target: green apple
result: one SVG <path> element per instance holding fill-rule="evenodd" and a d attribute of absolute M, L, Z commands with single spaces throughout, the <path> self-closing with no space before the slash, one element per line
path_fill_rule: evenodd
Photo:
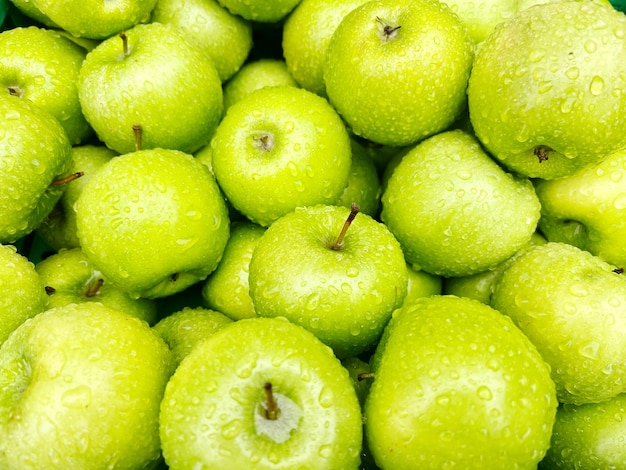
<path fill-rule="evenodd" d="M 133 297 L 155 298 L 171 295 L 205 279 L 217 266 L 229 237 L 229 221 L 226 205 L 215 180 L 208 169 L 190 155 L 175 150 L 153 149 L 134 152 L 116 157 L 100 168 L 85 185 L 75 205 L 77 230 L 80 245 L 89 260 L 105 279 Z"/>
<path fill-rule="evenodd" d="M 59 27 L 45 15 L 35 6 L 31 0 L 11 0 L 11 3 L 16 7 L 19 12 L 23 13 L 26 17 L 35 21 L 46 27 L 58 29 Z"/>
<path fill-rule="evenodd" d="M 367 2 L 351 11 L 338 26 L 328 46 L 324 72 L 324 81 L 329 99 L 355 134 L 377 143 L 395 146 L 409 145 L 445 129 L 455 121 L 466 105 L 466 88 L 474 53 L 474 44 L 466 28 L 451 10 L 437 0 L 379 0 Z"/>
<path fill-rule="evenodd" d="M 81 303 L 48 310 L 23 323 L 0 348 L 0 467 L 6 470 L 65 469 L 101 470 L 106 468 L 127 469 L 149 468 L 161 457 L 158 430 L 159 405 L 167 382 L 172 372 L 171 356 L 168 347 L 144 321 L 96 303 Z"/>
<path fill-rule="evenodd" d="M 604 158 L 609 154 L 626 146 L 626 115 L 623 111 L 626 106 L 626 16 L 609 5 L 588 1 L 556 1 L 527 8 L 506 23 L 481 44 L 474 62 L 467 92 L 471 122 L 478 137 L 489 152 L 510 170 L 535 178 L 552 179 L 569 175 Z"/>
<path fill-rule="evenodd" d="M 74 36 L 96 39 L 105 39 L 127 29 L 131 28 L 137 24 L 148 21 L 152 10 L 158 0 L 112 0 L 105 2 L 94 0 L 68 0 L 59 2 L 54 0 L 32 0 L 32 7 L 37 10 L 49 20 Z"/>
<path fill-rule="evenodd" d="M 301 0 L 274 0 L 270 2 L 262 0 L 219 0 L 219 3 L 234 14 L 253 21 L 263 23 L 277 23 L 288 15 Z"/>
<path fill-rule="evenodd" d="M 519 178 L 506 172 L 487 155 L 473 136 L 461 130 L 454 130 L 441 133 L 422 141 L 406 154 L 390 176 L 383 196 L 381 218 L 402 245 L 407 261 L 430 273 L 445 276 L 465 276 L 491 269 L 511 256 L 529 241 L 536 228 L 540 213 L 540 205 L 531 182 L 525 178 Z"/>
<path fill-rule="evenodd" d="M 29 318 L 33 317 L 47 309 L 48 301 L 44 285 L 32 262 L 27 258 L 19 253 L 13 245 L 0 245 L 0 346 L 16 328 Z"/>
<path fill-rule="evenodd" d="M 307 331 L 283 319 L 254 318 L 239 320 L 219 330 L 196 346 L 181 363 L 168 384 L 161 406 L 160 429 L 163 454 L 170 469 L 219 468 L 292 470 L 297 468 L 358 469 L 362 435 L 361 412 L 356 394 L 346 370 L 328 348 Z"/>
<path fill-rule="evenodd" d="M 0 243 L 13 242 L 32 232 L 47 216 L 61 196 L 65 188 L 64 182 L 71 162 L 71 145 L 64 130 L 56 118 L 29 101 L 8 94 L 0 94 L 0 115 L 3 123 L 0 132 L 0 212 Z"/>
<path fill-rule="evenodd" d="M 498 24 L 510 19 L 518 12 L 519 4 L 519 0 L 494 0 L 482 2 L 471 2 L 463 0 L 445 0 L 444 3 L 448 5 L 453 12 L 458 15 L 461 20 L 468 28 L 470 34 L 476 43 L 479 43 L 492 33 Z"/>
<path fill-rule="evenodd" d="M 407 264 L 408 281 L 407 288 L 407 294 L 402 305 L 408 305 L 416 299 L 424 297 L 428 297 L 434 295 L 440 295 L 442 292 L 443 277 L 429 273 L 416 266 Z"/>
<path fill-rule="evenodd" d="M 365 377 L 369 376 L 371 369 L 369 364 L 356 356 L 351 356 L 341 360 L 341 363 L 348 372 L 361 406 L 363 406 L 368 393 L 371 382 L 367 379 Z"/>
<path fill-rule="evenodd" d="M 374 162 L 360 146 L 356 144 L 354 139 L 351 139 L 352 157 L 352 161 L 348 178 L 348 182 L 342 194 L 335 204 L 349 208 L 356 202 L 359 206 L 361 212 L 373 217 L 377 217 L 380 204 L 381 189 L 380 180 L 376 166 Z"/>
<path fill-rule="evenodd" d="M 0 35 L 0 83 L 6 92 L 31 101 L 55 117 L 63 127 L 72 145 L 77 145 L 92 135 L 92 129 L 83 116 L 78 96 L 77 81 L 81 66 L 86 54 L 85 50 L 55 31 L 33 26 L 29 27 L 20 27 L 4 31 Z"/>
<path fill-rule="evenodd" d="M 302 0 L 285 20 L 282 32 L 282 49 L 287 68 L 296 81 L 301 87 L 321 96 L 326 96 L 326 92 L 323 74 L 323 70 L 328 46 L 335 31 L 345 16 L 355 8 L 366 2 L 366 0 Z"/>
<path fill-rule="evenodd" d="M 626 237 L 626 150 L 621 150 L 610 155 L 598 164 L 581 170 L 570 176 L 548 181 L 539 181 L 535 187 L 542 206 L 539 227 L 549 240 L 568 243 L 590 252 L 610 263 L 622 267 L 626 267 L 626 245 L 624 241 Z"/>
<path fill-rule="evenodd" d="M 263 58 L 248 62 L 242 66 L 239 70 L 230 80 L 225 83 L 223 88 L 224 104 L 225 112 L 235 103 L 239 101 L 253 91 L 268 86 L 278 86 L 282 85 L 293 86 L 297 86 L 296 82 L 289 72 L 285 61 L 281 59 L 267 58 Z"/>
<path fill-rule="evenodd" d="M 85 184 L 99 168 L 118 154 L 102 145 L 86 144 L 72 147 L 72 164 L 70 168 L 70 173 L 82 173 L 81 177 L 66 184 L 66 188 L 58 202 L 44 220 L 36 229 L 37 233 L 52 250 L 58 251 L 62 248 L 74 248 L 79 247 L 79 241 L 76 232 L 76 213 L 74 206 Z"/>
<path fill-rule="evenodd" d="M 408 280 L 405 260 L 399 244 L 387 227 L 369 216 L 340 206 L 320 205 L 297 209 L 274 222 L 259 239 L 250 261 L 249 272 L 250 295 L 257 314 L 263 317 L 283 316 L 310 331 L 332 348 L 338 357 L 343 358 L 359 354 L 374 346 L 395 309 L 401 305 L 406 295 Z"/>
<path fill-rule="evenodd" d="M 326 100 L 308 91 L 290 86 L 277 86 L 258 89 L 231 106 L 218 127 L 211 143 L 213 150 L 212 161 L 214 173 L 221 188 L 233 207 L 258 225 L 265 226 L 299 206 L 334 203 L 340 196 L 347 184 L 352 160 L 349 135 L 339 116 Z"/>
<path fill-rule="evenodd" d="M 624 417 L 626 413 L 626 395 L 621 394 L 603 403 L 579 405 L 565 404 L 558 409 L 553 431 L 551 446 L 539 468 L 545 470 L 572 469 L 576 468 L 585 469 L 617 469 L 626 467 L 626 421 Z"/>
<path fill-rule="evenodd" d="M 209 56 L 198 46 L 189 42 L 182 32 L 174 26 L 152 23 L 137 26 L 123 33 L 122 37 L 114 36 L 103 41 L 87 55 L 80 72 L 78 81 L 79 99 L 85 116 L 99 137 L 106 145 L 119 153 L 127 153 L 137 149 L 134 126 L 140 126 L 142 132 L 141 147 L 145 149 L 157 147 L 193 152 L 207 144 L 222 115 L 223 98 L 220 78 Z"/>
<path fill-rule="evenodd" d="M 221 81 L 225 81 L 238 71 L 245 61 L 252 47 L 252 28 L 249 22 L 238 16 L 232 14 L 224 8 L 215 0 L 158 0 L 156 6 L 152 12 L 151 21 L 173 25 L 184 31 L 186 38 L 204 49 L 211 58 L 217 70 Z"/>
<path fill-rule="evenodd" d="M 156 323 L 153 328 L 163 339 L 168 345 L 172 351 L 173 359 L 176 366 L 202 341 L 223 327 L 232 323 L 232 320 L 220 312 L 200 307 L 191 308 L 186 307 L 163 318 Z"/>
<path fill-rule="evenodd" d="M 116 309 L 139 318 L 151 325 L 156 323 L 157 313 L 156 302 L 148 299 L 135 299 L 108 282 L 98 270 L 94 268 L 80 248 L 68 249 L 64 249 L 51 255 L 36 264 L 35 268 L 48 294 L 48 308 L 61 307 L 71 303 L 90 302 L 98 302 L 108 307 Z"/>
<path fill-rule="evenodd" d="M 532 246 L 547 243 L 547 239 L 539 232 L 534 232 L 527 245 L 524 246 L 511 257 L 501 263 L 493 269 L 466 276 L 458 277 L 451 277 L 443 278 L 442 283 L 442 293 L 475 299 L 489 305 L 491 301 L 493 286 L 503 271 L 507 268 L 514 258 L 520 254 L 526 249 Z"/>
<path fill-rule="evenodd" d="M 550 242 L 529 249 L 515 259 L 496 281 L 491 300 L 492 306 L 512 319 L 534 344 L 550 366 L 560 402 L 582 404 L 607 400 L 626 391 L 626 383 L 623 379 L 626 373 L 626 279 L 616 268 L 590 253 L 564 243 Z"/>
<path fill-rule="evenodd" d="M 249 291 L 249 264 L 259 239 L 266 229 L 248 221 L 234 222 L 231 227 L 231 234 L 224 251 L 222 259 L 216 269 L 207 279 L 202 288 L 202 296 L 205 304 L 211 309 L 217 310 L 233 320 L 238 320 L 257 316 Z"/>
<path fill-rule="evenodd" d="M 533 345 L 510 319 L 484 304 L 470 299 L 451 296 L 433 296 L 419 299 L 397 311 L 387 327 L 372 360 L 373 381 L 364 407 L 365 433 L 370 450 L 378 466 L 382 468 L 404 468 L 439 469 L 456 467 L 466 469 L 534 469 L 548 449 L 557 406 L 555 387 L 550 377 L 550 370 Z"/>

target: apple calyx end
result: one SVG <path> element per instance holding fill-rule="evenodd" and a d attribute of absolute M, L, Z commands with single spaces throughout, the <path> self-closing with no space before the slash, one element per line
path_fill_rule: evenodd
<path fill-rule="evenodd" d="M 360 382 L 364 380 L 374 379 L 375 375 L 373 372 L 362 372 L 364 373 L 359 373 L 357 376 L 357 380 Z"/>
<path fill-rule="evenodd" d="M 53 295 L 56 291 L 56 289 L 54 287 L 50 286 L 45 286 L 44 289 L 47 295 Z"/>
<path fill-rule="evenodd" d="M 268 152 L 272 150 L 274 146 L 274 135 L 270 132 L 261 132 L 253 136 L 253 145 L 257 148 L 263 151 Z"/>
<path fill-rule="evenodd" d="M 261 413 L 264 418 L 271 421 L 277 420 L 280 414 L 280 409 L 279 409 L 275 398 L 273 392 L 273 388 L 271 382 L 267 382 L 264 384 L 265 402 L 265 406 L 260 408 Z"/>
<path fill-rule="evenodd" d="M 543 162 L 548 160 L 548 153 L 554 150 L 548 146 L 544 145 L 537 145 L 533 150 L 533 155 L 535 155 L 538 159 L 539 163 L 543 163 Z"/>
<path fill-rule="evenodd" d="M 380 36 L 383 42 L 388 42 L 393 40 L 397 38 L 399 31 L 401 27 L 400 25 L 394 26 L 390 25 L 388 22 L 377 16 L 375 21 L 378 23 L 379 27 Z"/>
<path fill-rule="evenodd" d="M 58 180 L 51 181 L 50 186 L 58 186 L 66 184 L 79 178 L 83 176 L 84 176 L 84 172 L 75 172 L 63 178 L 58 179 Z"/>
<path fill-rule="evenodd" d="M 624 267 L 619 267 L 614 269 L 613 268 L 613 272 L 617 274 L 623 274 L 624 272 Z"/>
<path fill-rule="evenodd" d="M 344 239 L 348 229 L 359 212 L 360 210 L 358 203 L 353 202 L 351 205 L 351 209 L 349 214 L 345 222 L 339 235 L 334 243 L 330 247 L 333 251 L 338 251 L 342 249 L 344 245 Z"/>
<path fill-rule="evenodd" d="M 14 96 L 21 98 L 22 98 L 24 93 L 22 88 L 17 85 L 12 85 L 7 87 L 7 91 L 9 95 Z"/>

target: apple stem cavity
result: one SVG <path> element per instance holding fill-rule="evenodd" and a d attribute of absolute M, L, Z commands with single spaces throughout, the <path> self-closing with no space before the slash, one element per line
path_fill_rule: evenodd
<path fill-rule="evenodd" d="M 271 382 L 267 382 L 264 384 L 265 400 L 266 405 L 263 411 L 264 417 L 269 420 L 274 420 L 278 419 L 280 413 L 280 409 L 278 408 L 276 400 L 273 393 L 273 388 Z"/>
<path fill-rule="evenodd" d="M 270 132 L 262 132 L 253 136 L 253 143 L 255 147 L 266 152 L 270 152 L 274 146 L 274 135 Z"/>
<path fill-rule="evenodd" d="M 76 172 L 74 173 L 69 175 L 63 178 L 56 180 L 52 181 L 49 186 L 58 186 L 66 184 L 79 178 L 83 176 L 85 172 Z"/>
<path fill-rule="evenodd" d="M 533 154 L 538 158 L 539 162 L 540 163 L 541 163 L 548 160 L 548 153 L 554 150 L 548 146 L 544 145 L 538 145 L 533 149 Z"/>
<path fill-rule="evenodd" d="M 135 139 L 135 150 L 138 151 L 142 149 L 142 129 L 141 125 L 135 123 L 132 127 Z"/>
<path fill-rule="evenodd" d="M 375 375 L 374 374 L 373 372 L 362 372 L 364 373 L 359 373 L 357 376 L 357 380 L 360 381 L 371 379 L 373 379 Z"/>
<path fill-rule="evenodd" d="M 399 29 L 402 27 L 400 26 L 392 26 L 380 17 L 376 17 L 376 21 L 381 28 L 380 30 L 381 34 L 381 38 L 384 42 L 388 42 L 393 40 L 397 38 Z"/>
<path fill-rule="evenodd" d="M 358 204 L 353 202 L 351 205 L 351 210 L 345 222 L 339 235 L 333 245 L 331 245 L 331 249 L 337 251 L 342 250 L 343 246 L 344 239 L 348 229 L 352 223 L 356 216 L 360 210 Z"/>
<path fill-rule="evenodd" d="M 129 56 L 128 39 L 126 33 L 123 31 L 119 33 L 119 36 L 122 40 L 123 56 L 124 58 Z"/>

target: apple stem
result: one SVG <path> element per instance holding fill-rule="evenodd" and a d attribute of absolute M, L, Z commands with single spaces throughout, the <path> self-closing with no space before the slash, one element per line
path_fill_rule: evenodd
<path fill-rule="evenodd" d="M 395 39 L 398 35 L 398 31 L 402 26 L 393 26 L 389 25 L 386 21 L 379 17 L 376 17 L 376 21 L 382 26 L 382 38 L 386 41 L 390 41 Z"/>
<path fill-rule="evenodd" d="M 123 31 L 119 33 L 119 37 L 122 39 L 123 51 L 123 56 L 125 57 L 129 57 L 128 40 L 126 33 Z"/>
<path fill-rule="evenodd" d="M 375 375 L 374 374 L 373 372 L 364 372 L 357 375 L 357 380 L 360 381 L 368 379 L 373 379 Z"/>
<path fill-rule="evenodd" d="M 141 125 L 135 123 L 132 127 L 135 139 L 135 150 L 138 151 L 142 149 L 142 129 Z"/>
<path fill-rule="evenodd" d="M 337 251 L 342 249 L 343 245 L 344 238 L 348 229 L 358 213 L 360 209 L 357 203 L 352 202 L 351 209 L 350 213 L 347 218 L 337 239 L 330 249 Z"/>
<path fill-rule="evenodd" d="M 274 420 L 278 419 L 278 415 L 279 411 L 273 392 L 272 384 L 269 382 L 264 383 L 264 389 L 266 402 L 266 406 L 264 410 L 264 417 L 270 420 Z"/>
<path fill-rule="evenodd" d="M 51 295 L 55 293 L 56 291 L 56 289 L 50 286 L 45 286 L 45 292 L 49 295 Z"/>
<path fill-rule="evenodd" d="M 540 164 L 541 163 L 548 160 L 548 153 L 554 150 L 549 147 L 545 145 L 539 145 L 534 148 L 533 153 L 538 159 Z"/>
<path fill-rule="evenodd" d="M 98 278 L 95 282 L 91 284 L 87 290 L 85 295 L 90 298 L 96 296 L 103 285 L 104 283 L 104 279 L 102 278 Z"/>
<path fill-rule="evenodd" d="M 52 181 L 49 186 L 57 186 L 61 185 L 66 184 L 79 178 L 83 176 L 85 172 L 76 172 L 74 173 L 69 175 L 63 178 L 56 180 Z"/>

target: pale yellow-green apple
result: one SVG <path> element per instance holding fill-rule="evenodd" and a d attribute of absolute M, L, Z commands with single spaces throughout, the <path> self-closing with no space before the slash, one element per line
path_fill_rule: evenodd
<path fill-rule="evenodd" d="M 21 324 L 0 348 L 0 467 L 5 470 L 76 469 L 86 470 L 151 468 L 160 459 L 159 422 L 159 407 L 166 384 L 172 372 L 171 354 L 167 346 L 146 323 L 132 316 L 96 303 L 81 303 L 48 310 Z"/>
<path fill-rule="evenodd" d="M 71 162 L 71 146 L 67 135 L 57 119 L 29 101 L 6 93 L 0 95 L 0 115 L 2 122 L 0 137 L 0 212 L 0 243 L 11 243 L 30 233 L 43 221 L 62 195 Z"/>
<path fill-rule="evenodd" d="M 134 297 L 156 298 L 171 295 L 205 279 L 217 266 L 229 236 L 229 222 L 226 204 L 214 178 L 207 167 L 188 154 L 176 150 L 153 149 L 138 151 L 115 157 L 100 168 L 85 185 L 75 205 L 78 238 L 81 248 L 95 268 L 102 273 L 106 280 Z"/>
<path fill-rule="evenodd" d="M 257 316 L 249 291 L 249 266 L 252 255 L 259 239 L 266 229 L 249 221 L 239 221 L 231 224 L 231 232 L 221 260 L 214 272 L 208 277 L 202 288 L 202 297 L 205 304 L 208 308 L 216 310 L 234 320 L 238 320 Z"/>
<path fill-rule="evenodd" d="M 379 468 L 398 469 L 402 468 L 441 469 L 452 465 L 465 469 L 534 469 L 548 449 L 557 406 L 555 386 L 550 377 L 550 369 L 535 347 L 510 319 L 486 305 L 470 299 L 451 296 L 433 296 L 416 300 L 398 310 L 386 328 L 371 362 L 374 377 L 364 407 L 365 433 L 370 450 Z"/>
<path fill-rule="evenodd" d="M 207 144 L 222 115 L 223 101 L 221 81 L 212 60 L 199 46 L 190 42 L 181 31 L 174 26 L 156 23 L 138 25 L 120 34 L 105 39 L 88 54 L 81 68 L 78 83 L 79 98 L 84 115 L 99 137 L 106 145 L 119 153 L 127 153 L 137 149 L 136 127 L 141 129 L 141 148 L 162 148 L 193 152 Z"/>
<path fill-rule="evenodd" d="M 177 367 L 180 363 L 192 350 L 199 343 L 220 329 L 233 322 L 230 318 L 219 312 L 201 307 L 186 307 L 163 318 L 156 323 L 153 328 L 168 345 L 171 349 L 174 363 Z"/>
<path fill-rule="evenodd" d="M 512 319 L 534 344 L 551 368 L 552 377 L 557 387 L 559 402 L 582 404 L 604 401 L 626 391 L 626 381 L 622 380 L 626 372 L 626 279 L 616 268 L 598 257 L 571 245 L 557 242 L 534 246 L 517 256 L 496 281 L 491 299 L 492 306 Z"/>
<path fill-rule="evenodd" d="M 471 122 L 478 138 L 492 155 L 510 170 L 535 178 L 550 179 L 569 175 L 604 158 L 609 154 L 626 146 L 626 15 L 601 2 L 562 0 L 533 6 L 520 12 L 482 43 L 475 58 L 467 91 Z"/>
<path fill-rule="evenodd" d="M 581 170 L 570 176 L 548 181 L 538 181 L 535 187 L 542 206 L 539 228 L 549 240 L 568 243 L 590 252 L 617 266 L 626 267 L 626 191 L 626 150 L 621 150 L 606 157 L 602 162 Z"/>
<path fill-rule="evenodd" d="M 299 86 L 289 72 L 285 61 L 281 59 L 271 58 L 262 58 L 245 63 L 230 80 L 225 83 L 223 87 L 224 109 L 226 111 L 235 103 L 255 90 L 268 86 L 278 86 L 282 85 L 293 86 Z"/>
<path fill-rule="evenodd" d="M 165 461 L 171 470 L 189 468 L 225 468 L 291 470 L 297 468 L 358 469 L 362 437 L 361 409 L 348 373 L 329 348 L 308 331 L 283 319 L 253 318 L 239 320 L 219 330 L 197 345 L 183 360 L 169 382 L 161 405 L 160 434 Z"/>
<path fill-rule="evenodd" d="M 231 106 L 218 127 L 211 143 L 213 171 L 222 190 L 234 208 L 259 225 L 266 226 L 297 207 L 333 203 L 339 198 L 347 184 L 351 163 L 350 139 L 341 118 L 326 100 L 306 90 L 290 86 L 276 86 L 258 89 Z"/>
<path fill-rule="evenodd" d="M 15 329 L 28 319 L 46 310 L 48 305 L 48 300 L 44 286 L 33 264 L 28 258 L 17 252 L 15 245 L 6 245 L 0 244 L 0 346 Z"/>
<path fill-rule="evenodd" d="M 407 288 L 407 294 L 404 300 L 403 305 L 409 304 L 418 298 L 427 297 L 434 295 L 438 295 L 442 293 L 442 284 L 444 279 L 440 276 L 429 273 L 416 266 L 407 264 L 408 281 Z"/>
<path fill-rule="evenodd" d="M 51 22 L 74 36 L 96 39 L 105 39 L 122 31 L 133 27 L 138 24 L 149 20 L 151 12 L 158 0 L 112 0 L 105 3 L 95 0 L 78 1 L 74 0 L 57 1 L 53 0 L 32 0 L 32 11 L 36 9 Z"/>
<path fill-rule="evenodd" d="M 402 245 L 407 261 L 428 272 L 448 277 L 469 275 L 494 268 L 526 244 L 535 231 L 540 212 L 540 205 L 531 182 L 506 172 L 486 154 L 475 137 L 461 130 L 453 130 L 438 134 L 419 143 L 403 157 L 390 176 L 383 194 L 381 218 Z"/>
<path fill-rule="evenodd" d="M 302 0 L 285 20 L 282 30 L 282 51 L 288 70 L 298 84 L 303 88 L 322 96 L 326 97 L 326 89 L 323 74 L 328 46 L 335 31 L 345 16 L 354 9 L 368 0 Z"/>
<path fill-rule="evenodd" d="M 132 298 L 125 292 L 108 282 L 104 277 L 89 261 L 79 247 L 71 249 L 63 249 L 38 262 L 35 267 L 48 295 L 48 303 L 47 308 L 61 307 L 72 303 L 89 302 L 96 302 L 142 319 L 152 326 L 157 320 L 157 306 L 155 301 L 148 299 Z"/>
<path fill-rule="evenodd" d="M 63 127 L 72 145 L 79 144 L 89 137 L 93 132 L 83 115 L 78 96 L 77 81 L 81 66 L 86 55 L 86 51 L 56 31 L 34 26 L 10 29 L 0 33 L 0 83 L 5 92 L 30 100 L 55 117 Z"/>
<path fill-rule="evenodd" d="M 275 221 L 258 240 L 250 261 L 249 272 L 250 293 L 257 315 L 264 317 L 284 317 L 310 331 L 332 348 L 339 358 L 361 354 L 374 346 L 395 309 L 401 305 L 406 295 L 408 280 L 404 256 L 398 242 L 386 226 L 366 214 L 358 213 L 357 206 L 350 209 L 340 206 L 319 205 L 299 208 Z"/>
<path fill-rule="evenodd" d="M 11 0 L 11 2 L 18 10 L 29 18 L 44 26 L 51 28 L 58 29 L 59 27 L 38 9 L 31 0 Z"/>
<path fill-rule="evenodd" d="M 174 25 L 183 31 L 186 38 L 201 47 L 211 58 L 222 82 L 225 81 L 238 71 L 247 58 L 253 43 L 252 30 L 250 23 L 239 16 L 232 14 L 215 0 L 158 0 L 156 5 L 151 15 L 151 21 Z"/>
<path fill-rule="evenodd" d="M 375 162 L 360 145 L 357 144 L 355 139 L 351 139 L 352 161 L 348 178 L 348 183 L 340 197 L 334 204 L 350 208 L 353 203 L 357 203 L 362 213 L 369 215 L 377 218 L 380 204 L 381 190 L 380 180 Z"/>
<path fill-rule="evenodd" d="M 226 8 L 234 14 L 255 22 L 262 23 L 276 23 L 285 18 L 301 0 L 274 0 L 270 2 L 262 0 L 218 0 L 220 4 Z"/>
<path fill-rule="evenodd" d="M 611 399 L 600 403 L 580 405 L 565 404 L 558 409 L 552 435 L 550 448 L 539 466 L 539 470 L 567 470 L 576 468 L 583 469 L 617 469 L 626 467 L 626 421 L 624 417 L 626 413 L 626 394 L 621 394 Z"/>
<path fill-rule="evenodd" d="M 354 133 L 377 143 L 395 146 L 409 145 L 445 129 L 455 121 L 466 105 L 466 89 L 474 54 L 474 43 L 465 26 L 446 5 L 436 0 L 378 0 L 365 3 L 348 13 L 338 26 L 328 46 L 324 72 L 324 80 L 328 97 Z"/>
<path fill-rule="evenodd" d="M 81 177 L 66 184 L 65 189 L 59 200 L 40 225 L 36 228 L 36 232 L 52 250 L 58 251 L 62 248 L 77 248 L 80 244 L 76 232 L 76 212 L 74 206 L 85 184 L 98 169 L 112 158 L 119 154 L 101 144 L 87 144 L 72 147 L 71 154 L 71 164 L 69 174 L 82 173 Z"/>

